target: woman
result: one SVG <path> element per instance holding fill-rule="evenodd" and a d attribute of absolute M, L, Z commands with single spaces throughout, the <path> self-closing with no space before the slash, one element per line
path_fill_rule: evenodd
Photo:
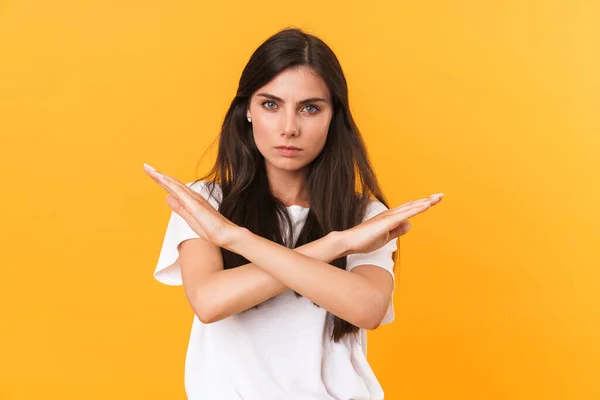
<path fill-rule="evenodd" d="M 154 275 L 163 284 L 182 285 L 194 315 L 185 366 L 185 389 L 189 399 L 249 400 L 286 399 L 383 399 L 383 391 L 366 359 L 366 330 L 393 321 L 394 254 L 397 249 L 396 238 L 409 230 L 408 219 L 441 201 L 441 194 L 389 209 L 367 157 L 365 146 L 349 110 L 347 85 L 340 64 L 331 49 L 321 39 L 296 29 L 285 29 L 266 40 L 251 57 L 242 74 L 236 96 L 230 106 L 222 126 L 216 163 L 207 176 L 186 185 L 145 165 L 146 172 L 168 192 L 167 203 L 173 210 Z"/>

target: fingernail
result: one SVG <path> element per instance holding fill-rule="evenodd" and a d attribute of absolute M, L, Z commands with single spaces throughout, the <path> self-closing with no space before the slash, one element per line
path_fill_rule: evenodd
<path fill-rule="evenodd" d="M 162 174 L 155 169 L 149 165 L 148 164 L 144 164 L 146 170 L 153 174 L 158 176 L 162 176 Z"/>
<path fill-rule="evenodd" d="M 436 193 L 438 194 L 434 194 L 429 197 L 441 197 L 445 194 L 443 193 Z"/>

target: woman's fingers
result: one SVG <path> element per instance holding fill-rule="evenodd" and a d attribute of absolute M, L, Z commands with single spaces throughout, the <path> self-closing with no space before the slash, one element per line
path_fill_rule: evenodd
<path fill-rule="evenodd" d="M 410 225 L 407 220 L 412 217 L 419 214 L 424 212 L 431 207 L 431 203 L 427 201 L 421 201 L 414 204 L 414 205 L 403 210 L 389 214 L 388 213 L 387 220 L 387 225 L 390 232 L 390 237 L 396 237 L 401 235 L 407 232 L 409 230 L 404 231 L 406 227 L 401 227 L 408 223 L 408 228 Z"/>
<path fill-rule="evenodd" d="M 200 209 L 205 207 L 199 207 L 198 200 L 195 195 L 190 192 L 194 192 L 186 186 L 175 179 L 159 172 L 150 166 L 144 165 L 146 171 L 150 176 L 154 177 L 156 182 L 178 200 L 183 207 L 192 214 L 202 211 Z"/>
<path fill-rule="evenodd" d="M 145 164 L 144 165 L 146 172 L 150 175 L 152 179 L 160 185 L 172 195 L 176 198 L 178 198 L 177 193 L 174 189 L 175 187 L 179 188 L 190 196 L 204 205 L 209 205 L 205 198 L 195 191 L 175 178 L 163 173 L 157 171 L 153 168 Z M 170 185 L 165 185 L 161 183 L 161 179 L 166 182 L 170 183 Z"/>
<path fill-rule="evenodd" d="M 155 181 L 169 193 L 166 198 L 167 204 L 188 223 L 188 224 L 198 235 L 220 247 L 227 246 L 234 237 L 238 226 L 234 224 L 221 215 L 207 200 L 189 187 L 176 179 L 161 173 L 150 167 L 145 165 L 145 170 L 151 177 L 156 178 Z"/>
<path fill-rule="evenodd" d="M 405 220 L 400 223 L 397 227 L 390 231 L 389 236 L 391 239 L 396 238 L 405 234 L 410 230 L 411 225 L 409 221 Z"/>
<path fill-rule="evenodd" d="M 155 177 L 157 182 L 162 187 L 169 192 L 166 200 L 170 207 L 178 214 L 201 236 L 210 240 L 207 229 L 216 232 L 221 232 L 221 226 L 219 220 L 223 219 L 230 225 L 234 225 L 224 218 L 220 214 L 205 198 L 187 186 L 176 179 L 161 173 L 150 167 L 145 165 L 145 169 L 148 174 Z"/>
<path fill-rule="evenodd" d="M 198 200 L 199 201 L 207 201 L 201 195 L 196 192 L 186 185 L 175 178 L 163 173 L 160 173 L 165 179 L 182 190 L 186 192 L 192 197 Z"/>
<path fill-rule="evenodd" d="M 196 220 L 179 201 L 179 200 L 170 194 L 166 195 L 166 201 L 168 205 L 172 210 L 183 218 L 186 222 L 196 233 L 203 238 L 207 237 L 205 232 L 202 226 L 198 224 Z"/>
<path fill-rule="evenodd" d="M 417 200 L 409 203 L 411 205 L 405 205 L 392 209 L 390 214 L 390 237 L 393 238 L 406 234 L 410 228 L 410 223 L 408 219 L 426 211 L 433 205 L 438 204 L 441 200 L 442 196 L 433 196 L 429 198 Z"/>
<path fill-rule="evenodd" d="M 186 185 L 181 182 L 175 178 L 161 172 L 156 171 L 154 168 L 144 163 L 144 167 L 146 171 L 154 181 L 160 184 L 162 183 L 157 179 L 158 174 L 163 176 L 167 181 L 173 184 L 178 186 L 187 192 L 193 197 L 201 201 L 206 199 Z M 168 190 L 167 188 L 164 189 Z"/>
<path fill-rule="evenodd" d="M 431 203 L 426 201 L 421 203 L 416 204 L 413 206 L 394 214 L 396 220 L 402 220 L 410 218 L 425 211 L 431 207 Z"/>
<path fill-rule="evenodd" d="M 178 199 L 171 194 L 169 193 L 166 197 L 165 199 L 169 207 L 178 214 L 186 219 L 188 218 L 185 218 L 190 216 L 188 212 Z"/>
<path fill-rule="evenodd" d="M 420 207 L 424 205 L 431 206 L 433 202 L 432 201 L 432 200 L 425 199 L 421 199 L 419 200 L 413 201 L 411 202 L 392 209 L 390 210 L 390 214 L 395 215 L 406 211 L 412 209 L 416 207 Z"/>
<path fill-rule="evenodd" d="M 401 212 L 414 206 L 417 206 L 426 203 L 430 203 L 430 205 L 434 205 L 440 202 L 444 194 L 436 194 L 438 195 L 433 195 L 426 198 L 416 200 L 406 203 L 394 208 L 390 209 L 391 213 Z"/>
<path fill-rule="evenodd" d="M 151 173 L 150 174 L 148 170 L 146 171 L 148 175 L 151 179 L 157 183 L 162 186 L 161 182 L 160 182 L 156 176 L 157 175 L 155 175 Z"/>

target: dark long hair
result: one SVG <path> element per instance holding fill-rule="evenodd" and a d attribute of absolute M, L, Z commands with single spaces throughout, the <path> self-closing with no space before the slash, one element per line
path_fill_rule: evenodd
<path fill-rule="evenodd" d="M 216 162 L 208 174 L 198 179 L 205 181 L 211 196 L 217 182 L 221 186 L 222 196 L 218 212 L 234 223 L 274 242 L 294 248 L 316 240 L 333 231 L 346 230 L 362 222 L 368 204 L 373 196 L 389 208 L 369 161 L 363 140 L 350 112 L 347 83 L 337 58 L 333 52 L 321 39 L 295 28 L 287 28 L 273 35 L 255 50 L 242 73 L 236 95 L 227 112 L 218 138 L 219 144 Z M 284 241 L 284 234 L 292 238 L 292 224 L 285 205 L 272 194 L 267 178 L 264 158 L 257 148 L 251 133 L 252 126 L 246 119 L 246 111 L 253 93 L 287 68 L 307 66 L 313 69 L 325 82 L 331 92 L 333 111 L 325 146 L 322 151 L 310 164 L 307 180 L 310 206 L 305 223 L 296 242 Z M 358 327 L 334 315 L 334 324 L 331 339 L 337 342 L 348 334 L 358 332 Z M 225 270 L 249 263 L 247 259 L 240 255 L 221 248 Z M 346 269 L 346 256 L 334 260 L 329 264 L 342 269 Z M 287 228 L 283 230 L 279 221 L 285 221 Z"/>

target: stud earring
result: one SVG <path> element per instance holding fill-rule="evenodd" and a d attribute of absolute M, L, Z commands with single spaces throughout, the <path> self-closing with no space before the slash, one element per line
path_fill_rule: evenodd
<path fill-rule="evenodd" d="M 248 116 L 247 118 L 248 122 L 251 122 L 251 117 Z"/>

